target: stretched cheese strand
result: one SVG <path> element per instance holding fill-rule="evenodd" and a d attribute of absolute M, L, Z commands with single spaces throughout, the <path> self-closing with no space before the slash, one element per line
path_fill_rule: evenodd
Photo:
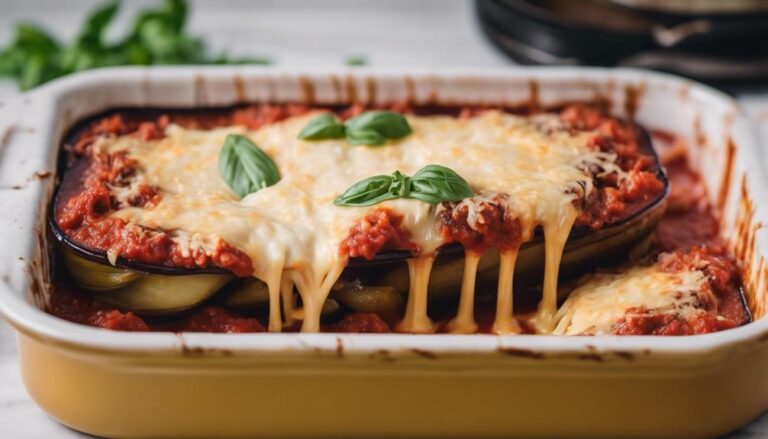
<path fill-rule="evenodd" d="M 470 334 L 476 332 L 478 326 L 475 321 L 474 316 L 474 299 L 477 267 L 482 254 L 470 251 L 466 251 L 465 256 L 460 301 L 456 317 L 449 323 L 449 329 L 451 333 L 464 334 Z"/>
<path fill-rule="evenodd" d="M 408 263 L 410 279 L 409 294 L 404 318 L 397 327 L 398 332 L 423 333 L 429 333 L 434 332 L 434 326 L 427 314 L 428 284 L 431 271 L 434 260 L 434 255 L 429 255 L 408 259 Z"/>
<path fill-rule="evenodd" d="M 555 314 L 557 306 L 557 290 L 559 269 L 562 256 L 566 242 L 578 213 L 572 205 L 568 204 L 560 213 L 556 221 L 545 221 L 543 224 L 545 244 L 545 268 L 542 298 L 535 315 L 530 322 L 538 333 L 550 334 L 553 330 L 555 325 Z"/>
<path fill-rule="evenodd" d="M 338 260 L 331 266 L 331 270 L 321 277 L 314 278 L 310 284 L 306 283 L 306 276 L 301 276 L 302 284 L 297 284 L 303 303 L 304 312 L 301 332 L 320 332 L 320 319 L 323 305 L 331 289 L 338 279 L 346 265 L 346 259 Z"/>
<path fill-rule="evenodd" d="M 518 248 L 513 250 L 507 250 L 500 253 L 500 260 L 498 281 L 496 313 L 493 328 L 493 332 L 499 334 L 516 334 L 521 332 L 521 328 L 513 316 L 513 279 L 515 264 L 519 252 Z"/>
<path fill-rule="evenodd" d="M 269 271 L 268 275 L 264 280 L 267 285 L 269 294 L 269 321 L 268 328 L 269 332 L 281 332 L 282 326 L 280 304 L 280 297 L 281 283 L 283 271 L 283 264 L 279 263 L 274 265 Z"/>
<path fill-rule="evenodd" d="M 294 283 L 290 276 L 283 274 L 281 282 L 281 290 L 283 313 L 285 317 L 284 326 L 289 327 L 294 323 L 293 315 L 295 306 L 294 295 Z"/>

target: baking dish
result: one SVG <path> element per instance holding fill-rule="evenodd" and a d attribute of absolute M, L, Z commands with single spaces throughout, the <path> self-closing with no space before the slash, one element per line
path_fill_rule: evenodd
<path fill-rule="evenodd" d="M 768 409 L 768 381 L 762 371 L 768 361 L 768 328 L 765 320 L 766 236 L 761 227 L 766 218 L 764 159 L 754 142 L 752 130 L 733 101 L 714 90 L 667 75 L 630 70 L 568 69 L 456 70 L 288 70 L 257 68 L 183 68 L 98 70 L 58 81 L 16 100 L 1 111 L 0 185 L 7 212 L 0 220 L 2 275 L 0 310 L 18 330 L 22 373 L 30 394 L 51 416 L 80 431 L 113 437 L 226 436 L 609 436 L 707 437 L 733 430 Z M 68 128 L 81 118 L 115 107 L 201 107 L 260 101 L 322 103 L 413 101 L 417 103 L 466 103 L 551 105 L 559 101 L 606 99 L 618 115 L 633 115 L 644 126 L 680 134 L 688 141 L 691 165 L 702 174 L 714 204 L 722 209 L 722 227 L 735 255 L 742 261 L 754 323 L 721 333 L 688 337 L 601 337 L 414 335 L 261 334 L 244 335 L 107 332 L 62 321 L 40 311 L 46 300 L 48 252 L 44 225 L 59 141 Z"/>

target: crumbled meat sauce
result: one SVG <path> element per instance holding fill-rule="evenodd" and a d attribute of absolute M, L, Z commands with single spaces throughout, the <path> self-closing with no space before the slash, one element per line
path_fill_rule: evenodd
<path fill-rule="evenodd" d="M 98 136 L 133 134 L 146 141 L 161 139 L 167 126 L 172 122 L 189 128 L 207 128 L 237 124 L 253 129 L 307 112 L 313 108 L 303 105 L 257 105 L 227 111 L 179 112 L 160 113 L 148 121 L 145 113 L 126 118 L 119 114 L 99 119 L 84 130 L 70 148 L 67 173 L 76 177 L 62 181 L 55 214 L 58 225 L 72 239 L 94 249 L 115 249 L 122 258 L 188 268 L 215 266 L 226 268 L 239 276 L 249 276 L 253 270 L 252 261 L 242 251 L 222 241 L 211 254 L 200 253 L 183 256 L 168 231 L 150 230 L 108 217 L 107 213 L 120 207 L 107 188 L 107 184 L 122 185 L 135 173 L 137 164 L 123 153 L 103 154 L 91 153 L 91 146 Z M 699 176 L 688 167 L 683 149 L 678 148 L 674 154 L 663 150 L 662 157 L 670 182 L 668 210 L 655 231 L 654 243 L 661 267 L 669 272 L 693 269 L 702 270 L 717 301 L 705 311 L 687 319 L 642 308 L 631 308 L 615 327 L 616 334 L 642 334 L 675 335 L 705 333 L 745 324 L 749 318 L 742 303 L 739 267 L 723 250 L 714 210 L 706 201 L 706 191 Z M 637 131 L 631 124 L 606 116 L 604 112 L 584 105 L 571 105 L 561 110 L 560 118 L 574 130 L 593 130 L 598 132 L 590 141 L 592 148 L 615 153 L 628 178 L 619 183 L 614 174 L 597 178 L 595 192 L 581 204 L 582 213 L 576 223 L 597 229 L 639 210 L 664 190 L 653 161 L 641 149 Z M 78 291 L 63 274 L 54 283 L 49 310 L 52 314 L 74 322 L 108 329 L 130 331 L 261 332 L 265 330 L 260 318 L 215 306 L 204 306 L 174 320 L 157 322 L 102 304 L 86 293 Z M 467 208 L 457 203 L 446 203 L 438 209 L 437 228 L 444 239 L 460 243 L 467 249 L 481 253 L 490 247 L 515 248 L 523 239 L 519 222 L 504 215 L 501 200 L 490 200 L 479 209 L 484 229 L 479 231 L 467 226 Z M 405 250 L 417 254 L 419 250 L 402 224 L 402 217 L 388 209 L 377 209 L 354 224 L 340 247 L 341 255 L 371 259 L 381 250 Z M 391 331 L 390 324 L 375 313 L 347 312 L 333 322 L 323 324 L 324 332 L 385 333 Z M 466 119 L 478 114 L 487 108 L 419 107 L 399 103 L 387 109 L 418 114 L 447 114 Z M 150 206 L 161 201 L 163 195 L 155 188 L 144 186 L 127 203 L 133 206 Z M 356 116 L 367 109 L 362 104 L 333 109 L 343 119 Z M 492 321 L 493 309 L 484 311 L 480 303 L 478 322 Z"/>
<path fill-rule="evenodd" d="M 575 223 L 587 225 L 599 230 L 603 225 L 615 222 L 639 210 L 661 194 L 665 185 L 659 180 L 653 159 L 641 147 L 641 143 L 645 142 L 634 125 L 608 116 L 598 109 L 582 105 L 570 105 L 560 112 L 561 119 L 569 124 L 574 130 L 597 131 L 589 141 L 590 146 L 603 152 L 610 152 L 617 155 L 616 163 L 629 175 L 622 182 L 618 182 L 616 174 L 612 173 L 596 178 L 596 189 L 584 201 L 581 213 Z"/>
<path fill-rule="evenodd" d="M 706 275 L 707 282 L 704 287 L 712 291 L 717 299 L 717 303 L 706 303 L 699 312 L 684 317 L 678 314 L 658 312 L 641 307 L 627 309 L 625 316 L 615 325 L 614 332 L 618 335 L 689 335 L 713 332 L 732 328 L 746 323 L 749 319 L 742 302 L 740 287 L 739 270 L 734 261 L 726 256 L 721 246 L 703 246 L 667 253 L 661 253 L 657 262 L 662 271 L 673 272 L 700 270 Z"/>
<path fill-rule="evenodd" d="M 382 249 L 401 250 L 408 250 L 415 254 L 418 250 L 417 246 L 410 241 L 410 232 L 401 226 L 404 217 L 388 209 L 379 208 L 359 220 L 350 230 L 347 237 L 341 242 L 340 251 L 342 255 L 352 257 L 360 257 L 370 260 Z"/>
<path fill-rule="evenodd" d="M 509 197 L 505 194 L 498 194 L 491 201 L 483 200 L 479 201 L 476 209 L 478 217 L 473 228 L 468 222 L 469 205 L 462 203 L 445 202 L 437 214 L 437 227 L 443 239 L 447 242 L 460 242 L 465 250 L 481 253 L 490 248 L 497 247 L 501 250 L 507 250 L 520 246 L 522 232 L 520 220 L 510 215 L 505 215 L 503 198 Z"/>

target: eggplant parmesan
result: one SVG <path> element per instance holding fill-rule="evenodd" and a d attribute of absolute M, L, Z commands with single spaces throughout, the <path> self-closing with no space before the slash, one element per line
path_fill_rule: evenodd
<path fill-rule="evenodd" d="M 393 106 L 385 108 L 261 105 L 218 111 L 117 112 L 91 122 L 74 132 L 63 166 L 65 170 L 51 209 L 51 228 L 59 243 L 62 266 L 53 290 L 51 313 L 73 321 L 111 329 L 233 332 L 290 331 L 538 334 L 688 334 L 714 331 L 744 324 L 749 317 L 741 301 L 738 268 L 719 247 L 716 230 L 688 239 L 665 238 L 671 223 L 681 217 L 712 218 L 703 194 L 685 209 L 675 205 L 675 181 L 688 171 L 684 164 L 672 163 L 672 210 L 666 213 L 669 182 L 645 130 L 588 105 L 570 105 L 553 111 L 521 113 L 502 108 Z"/>

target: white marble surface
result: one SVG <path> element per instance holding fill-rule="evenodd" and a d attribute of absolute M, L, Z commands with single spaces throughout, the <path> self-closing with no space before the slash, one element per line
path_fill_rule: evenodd
<path fill-rule="evenodd" d="M 280 66 L 299 65 L 341 65 L 349 56 L 364 56 L 372 66 L 498 66 L 511 64 L 482 38 L 475 22 L 471 2 L 461 0 L 407 0 L 367 1 L 340 0 L 300 1 L 194 0 L 190 26 L 193 31 L 206 37 L 212 49 L 218 51 L 226 49 L 233 55 L 267 56 Z M 11 328 L 0 318 L 0 439 L 74 438 L 90 437 L 65 428 L 47 417 L 30 399 L 24 390 L 18 368 L 14 334 Z M 0 45 L 6 44 L 12 33 L 12 25 L 20 20 L 43 23 L 59 36 L 69 38 L 75 34 L 84 11 L 98 2 L 93 0 L 0 0 Z M 756 89 L 752 88 L 739 93 L 745 105 L 760 123 L 764 132 L 768 135 L 768 88 Z M 729 439 L 740 438 L 768 437 L 768 414 L 759 420 L 728 436 Z M 157 0 L 132 0 L 124 5 L 116 32 L 123 31 L 132 12 Z M 12 83 L 0 81 L 0 103 L 18 94 Z"/>

